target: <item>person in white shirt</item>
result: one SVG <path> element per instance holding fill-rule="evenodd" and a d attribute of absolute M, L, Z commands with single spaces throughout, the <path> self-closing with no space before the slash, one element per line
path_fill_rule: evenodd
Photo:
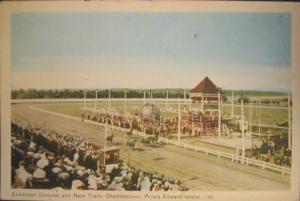
<path fill-rule="evenodd" d="M 19 168 L 14 172 L 16 172 L 15 183 L 15 188 L 26 188 L 29 184 L 30 186 L 30 181 L 32 178 L 32 174 L 31 174 L 28 172 L 26 170 L 24 166 L 24 162 L 22 160 L 19 164 Z"/>

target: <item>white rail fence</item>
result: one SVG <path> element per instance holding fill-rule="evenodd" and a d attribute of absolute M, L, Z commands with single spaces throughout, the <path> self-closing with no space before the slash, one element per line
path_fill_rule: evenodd
<path fill-rule="evenodd" d="M 219 158 L 221 157 L 229 159 L 237 163 L 239 162 L 247 165 L 251 165 L 259 167 L 263 169 L 267 169 L 285 174 L 291 174 L 291 169 L 287 167 L 277 165 L 267 162 L 259 160 L 252 159 L 247 157 L 243 158 L 240 156 L 236 154 L 232 154 L 219 151 L 212 150 L 207 148 L 193 145 L 178 141 L 165 138 L 159 137 L 158 141 L 161 142 L 174 145 L 185 148 L 186 149 L 197 151 L 216 156 Z M 82 121 L 89 124 L 105 127 L 107 125 L 104 123 L 97 122 L 90 120 L 82 120 L 82 118 L 76 117 L 47 110 L 39 108 L 33 107 L 31 106 L 32 109 L 63 117 L 71 119 L 76 120 Z M 131 130 L 129 129 L 107 124 L 108 128 L 115 130 L 120 132 L 127 133 Z M 137 135 L 143 137 L 151 136 L 143 132 L 135 130 L 133 130 L 133 135 Z"/>
<path fill-rule="evenodd" d="M 175 140 L 159 137 L 158 141 L 161 142 L 174 145 L 185 148 L 186 149 L 197 151 L 216 156 L 219 158 L 221 157 L 229 159 L 237 163 L 239 162 L 247 165 L 251 165 L 259 167 L 263 169 L 267 169 L 285 174 L 291 174 L 291 169 L 287 167 L 276 165 L 275 164 L 259 160 L 252 159 L 247 157 L 243 158 L 241 156 L 234 154 L 227 153 L 219 151 L 217 151 L 202 147 L 193 145 Z M 109 128 L 117 131 L 126 133 L 130 131 L 130 129 L 124 128 L 123 128 L 116 126 L 108 125 Z M 135 130 L 133 130 L 133 135 L 137 135 L 142 137 L 146 137 L 150 135 L 143 132 Z M 85 120 L 85 122 L 98 125 L 105 126 L 105 124 L 88 120 Z"/>
<path fill-rule="evenodd" d="M 172 140 L 164 138 L 159 138 L 159 141 L 185 148 L 186 149 L 194 150 L 208 154 L 217 156 L 218 158 L 222 157 L 225 158 L 230 159 L 234 162 L 238 162 L 243 163 L 247 165 L 253 165 L 259 167 L 263 169 L 268 169 L 273 171 L 280 172 L 283 174 L 291 174 L 291 169 L 287 167 L 277 165 L 267 162 L 253 159 L 245 157 L 244 160 L 241 156 L 234 154 L 226 153 L 219 151 L 212 150 L 207 148 L 197 146 L 181 142 L 179 142 L 176 140 Z"/>

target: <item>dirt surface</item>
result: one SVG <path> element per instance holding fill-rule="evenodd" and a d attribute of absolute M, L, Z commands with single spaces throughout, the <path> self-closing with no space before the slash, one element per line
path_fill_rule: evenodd
<path fill-rule="evenodd" d="M 234 163 L 230 160 L 219 158 L 202 153 L 183 149 L 169 145 L 158 144 L 146 145 L 139 143 L 140 138 L 137 138 L 137 148 L 130 152 L 130 159 L 131 165 L 146 171 L 157 172 L 165 175 L 171 178 L 179 180 L 192 190 L 198 190 L 202 191 L 207 190 L 288 190 L 290 186 L 289 182 L 290 178 L 288 175 L 284 175 L 255 167 L 248 166 Z M 74 120 L 49 114 L 44 112 L 33 110 L 30 104 L 17 104 L 12 106 L 12 117 L 23 119 L 37 126 L 44 126 L 55 129 L 60 129 L 69 133 L 86 137 L 91 142 L 100 145 L 104 145 L 104 128 Z M 121 148 L 120 157 L 126 161 L 128 160 L 128 148 L 126 145 L 127 138 L 126 134 L 115 131 L 109 130 L 109 133 L 114 133 L 113 145 Z"/>

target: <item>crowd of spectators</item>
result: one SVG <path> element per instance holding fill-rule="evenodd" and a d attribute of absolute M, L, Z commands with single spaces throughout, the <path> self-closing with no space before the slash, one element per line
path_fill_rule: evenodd
<path fill-rule="evenodd" d="M 125 128 L 132 130 L 134 129 L 145 132 L 147 134 L 151 135 L 155 135 L 156 140 L 158 136 L 165 137 L 169 137 L 171 133 L 176 133 L 178 128 L 178 118 L 162 118 L 158 121 L 143 121 L 143 119 L 137 116 L 130 116 L 114 115 L 106 113 L 99 113 L 94 116 L 84 116 L 82 117 L 99 122 L 104 123 L 108 118 L 108 124 Z M 247 155 L 256 159 L 263 160 L 267 162 L 272 162 L 278 165 L 282 165 L 291 166 L 291 152 L 288 148 L 287 142 L 287 138 L 282 136 L 272 136 L 268 141 L 264 140 L 259 148 L 255 146 L 251 154 Z M 204 114 L 199 111 L 187 111 L 182 111 L 181 118 L 182 118 L 181 125 L 181 131 L 182 135 L 191 136 L 199 136 L 208 132 L 213 133 L 216 131 L 218 118 L 217 119 L 217 115 L 208 113 Z"/>
<path fill-rule="evenodd" d="M 278 165 L 291 166 L 291 151 L 288 147 L 288 141 L 287 136 L 280 136 L 276 135 L 262 140 L 262 144 L 259 147 L 255 146 L 252 152 L 252 156 L 257 159 L 263 160 L 267 162 L 272 162 Z"/>
<path fill-rule="evenodd" d="M 134 129 L 138 131 L 142 131 L 150 135 L 154 135 L 158 136 L 167 137 L 171 134 L 177 133 L 178 127 L 178 117 L 172 118 L 160 118 L 160 120 L 154 121 L 144 121 L 141 117 L 137 116 L 128 116 L 120 115 L 105 113 L 99 113 L 95 115 L 82 115 L 82 118 L 99 122 L 106 123 L 106 119 L 109 125 L 119 126 L 120 127 L 130 129 L 131 131 Z M 181 131 L 182 135 L 193 136 L 199 136 L 206 133 L 214 133 L 217 127 L 218 119 L 215 115 L 209 113 L 204 115 L 200 112 L 190 111 L 186 111 L 181 114 Z"/>
<path fill-rule="evenodd" d="M 144 132 L 147 134 L 152 135 L 164 136 L 165 137 L 169 135 L 169 134 L 176 133 L 178 128 L 177 126 L 178 124 L 178 118 L 161 118 L 160 120 L 154 121 L 145 121 L 141 118 L 137 116 L 127 116 L 105 113 L 99 113 L 95 115 L 82 115 L 82 120 L 86 119 L 102 123 L 106 123 L 106 120 L 109 125 L 119 126 L 118 127 L 126 128 L 132 131 L 133 129 Z"/>
<path fill-rule="evenodd" d="M 158 191 L 173 191 L 188 190 L 178 182 L 157 173 L 148 173 L 128 165 L 122 160 L 118 160 L 109 171 L 100 164 L 101 148 L 88 142 L 85 138 L 44 128 L 38 128 L 24 121 L 16 120 L 12 120 L 12 126 L 11 149 L 11 183 L 13 188 L 48 189 L 58 188 L 67 189 L 106 190 L 135 190 Z"/>
<path fill-rule="evenodd" d="M 218 126 L 218 119 L 217 115 L 207 112 L 204 114 L 202 112 L 198 111 L 191 111 L 187 110 L 182 113 L 182 131 L 183 135 L 196 136 L 198 136 L 209 133 L 214 133 L 216 130 Z"/>

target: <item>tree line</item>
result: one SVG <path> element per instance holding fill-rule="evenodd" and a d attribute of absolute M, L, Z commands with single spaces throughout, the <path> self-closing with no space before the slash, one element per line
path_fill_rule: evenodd
<path fill-rule="evenodd" d="M 85 90 L 81 89 L 17 89 L 11 91 L 11 99 L 35 99 L 68 98 L 84 98 L 84 92 Z M 186 98 L 189 98 L 189 93 L 190 89 L 174 88 L 172 89 L 111 89 L 111 98 L 124 98 L 126 93 L 127 98 L 144 98 L 144 90 L 145 92 L 146 98 L 150 98 L 152 93 L 152 98 L 166 98 L 168 90 L 168 98 L 184 98 L 184 91 L 186 91 Z M 248 97 L 253 95 L 258 96 L 269 96 L 286 95 L 286 93 L 280 92 L 257 91 L 249 90 L 241 91 L 241 90 L 234 91 L 234 95 L 239 97 L 238 101 L 240 102 L 241 98 L 246 103 L 249 101 Z M 109 98 L 109 89 L 97 89 L 98 98 Z M 96 89 L 87 89 L 86 92 L 86 98 L 96 98 Z M 232 91 L 230 90 L 223 90 L 223 95 L 222 95 L 224 102 L 228 98 L 230 99 Z"/>
<path fill-rule="evenodd" d="M 81 89 L 19 89 L 15 90 L 12 90 L 11 95 L 11 99 L 41 99 L 62 98 L 84 98 L 84 92 L 85 90 Z M 125 90 L 126 92 L 126 98 L 143 98 L 145 93 L 146 98 L 150 98 L 152 93 L 152 98 L 165 98 L 167 95 L 167 90 L 168 90 L 168 98 L 184 98 L 184 89 L 148 89 L 143 90 L 141 89 L 111 89 L 111 98 L 125 98 Z M 109 98 L 109 89 L 98 89 L 97 92 L 97 98 Z M 88 98 L 96 98 L 96 90 L 86 90 L 86 96 Z M 186 92 L 186 98 L 188 98 L 188 89 Z"/>

